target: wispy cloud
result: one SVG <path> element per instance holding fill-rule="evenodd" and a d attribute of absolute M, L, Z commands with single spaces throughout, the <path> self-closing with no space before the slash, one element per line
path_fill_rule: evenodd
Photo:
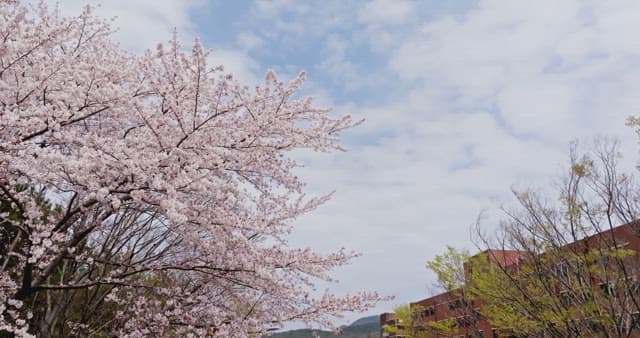
<path fill-rule="evenodd" d="M 139 52 L 154 47 L 159 42 L 164 42 L 169 40 L 175 29 L 183 40 L 191 43 L 198 34 L 190 18 L 190 11 L 206 4 L 205 0 L 192 0 L 188 1 L 172 0 L 155 1 L 151 0 L 121 1 L 78 0 L 66 0 L 59 5 L 65 15 L 79 15 L 86 4 L 97 6 L 98 15 L 109 18 L 115 18 L 114 27 L 119 28 L 114 36 L 115 40 L 120 43 L 122 47 L 132 51 Z M 55 6 L 56 1 L 47 0 L 51 7 Z"/>
<path fill-rule="evenodd" d="M 445 244 L 470 246 L 468 228 L 482 209 L 508 203 L 511 186 L 546 186 L 564 162 L 570 139 L 606 134 L 621 138 L 631 159 L 636 159 L 635 135 L 624 124 L 626 116 L 638 110 L 638 66 L 640 49 L 627 38 L 639 25 L 628 13 L 640 14 L 640 8 L 629 2 L 629 7 L 592 5 L 582 2 L 540 3 L 527 7 L 520 3 L 482 2 L 462 12 L 417 21 L 395 36 L 384 69 L 365 68 L 375 74 L 387 74 L 387 81 L 380 86 L 390 93 L 385 103 L 371 105 L 362 100 L 346 105 L 368 121 L 347 137 L 352 149 L 349 154 L 309 159 L 309 168 L 304 172 L 318 191 L 329 186 L 337 187 L 336 197 L 325 207 L 301 221 L 302 229 L 311 228 L 304 240 L 316 243 L 323 232 L 337 243 L 356 245 L 367 254 L 356 263 L 345 284 L 357 286 L 366 278 L 366 285 L 398 294 L 400 302 L 425 298 L 431 277 L 423 267 L 426 260 L 444 249 Z M 346 34 L 372 34 L 369 41 L 374 41 L 376 32 L 364 26 Z"/>
<path fill-rule="evenodd" d="M 408 0 L 375 0 L 364 4 L 358 14 L 358 19 L 362 22 L 374 25 L 379 25 L 400 24 L 406 22 L 407 18 L 412 14 L 416 3 Z"/>
<path fill-rule="evenodd" d="M 347 112 L 367 122 L 345 133 L 344 140 L 349 152 L 333 154 L 295 153 L 296 157 L 307 166 L 298 172 L 309 182 L 308 191 L 318 194 L 338 190 L 331 201 L 298 221 L 292 244 L 329 250 L 344 246 L 361 250 L 365 255 L 338 273 L 339 290 L 375 289 L 397 295 L 400 303 L 427 297 L 433 276 L 423 267 L 426 260 L 443 250 L 446 245 L 471 246 L 467 230 L 481 210 L 509 200 L 510 186 L 542 186 L 561 168 L 570 139 L 605 134 L 620 137 L 632 165 L 637 157 L 636 135 L 623 124 L 626 116 L 640 111 L 640 41 L 632 34 L 640 29 L 640 3 L 564 1 L 533 2 L 477 1 L 325 1 L 316 3 L 287 0 L 251 2 L 246 8 L 235 9 L 236 16 L 219 16 L 217 21 L 193 20 L 193 11 L 211 7 L 213 3 L 145 0 L 128 3 L 117 1 L 106 2 L 99 11 L 102 16 L 119 16 L 117 38 L 127 48 L 135 51 L 153 47 L 157 41 L 167 41 L 175 26 L 186 42 L 199 34 L 214 50 L 213 63 L 224 63 L 241 81 L 254 82 L 269 68 L 277 68 L 285 77 L 307 68 L 310 79 L 304 91 L 319 96 L 321 104 L 333 104 L 337 113 Z M 81 1 L 64 1 L 64 11 L 79 11 Z M 225 2 L 215 3 L 215 11 L 225 11 Z M 376 311 L 389 310 L 393 304 L 382 304 Z"/>

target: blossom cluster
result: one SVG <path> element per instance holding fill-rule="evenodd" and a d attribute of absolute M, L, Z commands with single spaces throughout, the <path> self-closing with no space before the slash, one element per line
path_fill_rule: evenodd
<path fill-rule="evenodd" d="M 312 291 L 319 280 L 331 280 L 330 270 L 347 263 L 357 254 L 343 250 L 329 255 L 290 247 L 286 240 L 293 219 L 325 202 L 329 196 L 307 197 L 303 191 L 304 183 L 290 172 L 297 164 L 287 156 L 293 149 L 339 150 L 338 133 L 356 124 L 347 116 L 332 118 L 326 109 L 314 106 L 312 99 L 295 96 L 305 78 L 304 72 L 290 82 L 282 82 L 274 72 L 268 72 L 263 84 L 252 88 L 239 84 L 220 67 L 207 66 L 208 53 L 197 40 L 190 52 L 184 52 L 176 38 L 138 56 L 119 49 L 110 39 L 110 23 L 93 15 L 90 6 L 78 17 L 64 17 L 42 4 L 33 6 L 10 0 L 0 0 L 0 328 L 17 336 L 66 334 L 89 335 L 103 329 L 130 337 L 187 335 L 198 336 L 245 336 L 263 333 L 292 320 L 331 326 L 331 316 L 367 309 L 381 299 L 376 293 L 360 293 L 338 297 L 328 292 L 315 298 Z"/>

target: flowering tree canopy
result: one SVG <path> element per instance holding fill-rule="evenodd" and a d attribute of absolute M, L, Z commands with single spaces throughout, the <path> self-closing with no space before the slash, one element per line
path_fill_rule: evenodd
<path fill-rule="evenodd" d="M 42 4 L 32 7 L 10 0 L 0 0 L 0 332 L 11 332 L 18 336 L 86 335 L 112 332 L 122 336 L 241 336 L 258 335 L 291 320 L 328 326 L 332 317 L 348 311 L 364 311 L 381 298 L 373 292 L 338 297 L 328 292 L 319 296 L 313 290 L 317 280 L 331 280 L 329 271 L 350 261 L 356 254 L 343 250 L 328 255 L 289 247 L 285 238 L 291 231 L 290 221 L 326 201 L 329 197 L 307 198 L 302 191 L 303 183 L 290 172 L 296 163 L 286 155 L 290 150 L 304 148 L 320 151 L 339 150 L 337 133 L 356 124 L 347 116 L 330 118 L 327 110 L 314 107 L 311 98 L 295 98 L 305 74 L 286 84 L 269 71 L 264 84 L 251 88 L 237 84 L 221 67 L 208 67 L 207 54 L 197 40 L 190 54 L 183 52 L 176 39 L 138 57 L 121 50 L 110 39 L 110 23 L 94 16 L 88 7 L 79 17 L 64 17 Z"/>

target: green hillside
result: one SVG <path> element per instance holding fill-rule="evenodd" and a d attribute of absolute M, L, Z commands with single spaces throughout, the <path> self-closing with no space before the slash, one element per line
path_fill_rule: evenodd
<path fill-rule="evenodd" d="M 348 326 L 344 327 L 341 332 L 337 334 L 333 332 L 329 331 L 310 329 L 303 329 L 293 330 L 277 333 L 275 333 L 267 337 L 278 338 L 311 338 L 315 337 L 328 338 L 380 338 L 379 325 L 379 320 L 377 316 L 371 316 L 356 320 L 355 322 Z"/>

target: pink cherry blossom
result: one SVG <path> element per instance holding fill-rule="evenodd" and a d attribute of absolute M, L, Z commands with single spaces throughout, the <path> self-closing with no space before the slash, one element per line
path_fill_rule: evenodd
<path fill-rule="evenodd" d="M 293 149 L 340 150 L 338 133 L 357 124 L 347 116 L 331 118 L 327 109 L 315 107 L 311 98 L 298 98 L 297 91 L 304 81 L 304 72 L 290 82 L 282 82 L 274 72 L 268 72 L 263 84 L 252 89 L 234 82 L 222 68 L 207 65 L 208 53 L 197 40 L 190 53 L 185 53 L 175 38 L 140 56 L 121 50 L 111 40 L 109 22 L 94 16 L 90 6 L 78 17 L 64 17 L 42 4 L 32 7 L 13 0 L 0 0 L 0 295 L 0 331 L 13 332 L 16 336 L 76 334 L 83 337 L 106 329 L 119 336 L 255 336 L 294 320 L 311 325 L 332 326 L 332 318 L 348 311 L 365 311 L 382 298 L 370 291 L 337 297 L 328 291 L 312 297 L 317 281 L 331 281 L 330 270 L 348 263 L 358 254 L 344 250 L 329 255 L 287 245 L 292 220 L 324 203 L 330 196 L 308 197 L 303 192 L 304 183 L 290 172 L 297 164 L 287 156 Z"/>

